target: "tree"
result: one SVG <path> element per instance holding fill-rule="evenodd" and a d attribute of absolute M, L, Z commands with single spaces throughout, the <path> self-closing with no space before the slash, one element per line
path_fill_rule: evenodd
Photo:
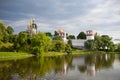
<path fill-rule="evenodd" d="M 75 39 L 75 36 L 74 35 L 70 35 L 66 38 L 69 39 Z"/>
<path fill-rule="evenodd" d="M 0 40 L 3 39 L 3 38 L 6 34 L 7 36 L 6 25 L 4 22 L 0 22 Z"/>
<path fill-rule="evenodd" d="M 34 35 L 31 40 L 31 52 L 36 55 L 42 54 L 43 53 L 49 50 L 50 40 L 44 33 L 39 33 L 35 35 Z"/>
<path fill-rule="evenodd" d="M 67 43 L 69 44 L 72 49 L 72 41 L 69 39 Z"/>
<path fill-rule="evenodd" d="M 112 41 L 112 38 L 107 35 L 102 35 L 101 38 L 102 43 L 101 46 L 103 49 L 104 50 L 108 50 L 113 51 L 114 45 Z"/>
<path fill-rule="evenodd" d="M 58 32 L 56 31 L 54 31 L 54 36 L 58 36 Z"/>
<path fill-rule="evenodd" d="M 117 47 L 116 51 L 120 52 L 120 43 L 119 43 L 115 46 Z"/>
<path fill-rule="evenodd" d="M 51 46 L 52 47 L 51 50 L 53 51 L 60 52 L 65 50 L 65 43 L 63 41 L 59 40 L 53 40 Z"/>
<path fill-rule="evenodd" d="M 80 32 L 77 37 L 77 39 L 86 39 L 86 34 L 84 32 Z"/>
<path fill-rule="evenodd" d="M 47 35 L 45 36 L 51 36 L 53 35 L 49 32 L 44 33 Z"/>
<path fill-rule="evenodd" d="M 10 26 L 7 27 L 7 32 L 10 36 L 11 33 L 12 35 L 14 31 L 12 27 Z"/>
<path fill-rule="evenodd" d="M 68 54 L 72 53 L 72 50 L 70 45 L 68 44 L 66 44 L 65 48 L 65 52 L 69 53 Z"/>
<path fill-rule="evenodd" d="M 87 40 L 85 43 L 85 47 L 86 49 L 92 51 L 90 50 L 94 50 L 94 41 L 92 40 Z"/>
<path fill-rule="evenodd" d="M 95 38 L 93 42 L 94 42 L 94 49 L 96 50 L 109 51 L 114 51 L 115 47 L 113 41 L 112 43 L 112 38 L 107 35 L 103 35 L 101 36 L 97 35 L 97 32 L 95 35 Z"/>
<path fill-rule="evenodd" d="M 12 43 L 13 41 L 14 43 L 13 42 L 14 45 L 13 46 L 14 50 L 19 51 L 21 51 L 28 52 L 30 48 L 30 42 L 27 42 L 30 40 L 30 36 L 28 32 L 22 31 L 24 32 L 21 32 L 17 35 L 13 35 Z"/>

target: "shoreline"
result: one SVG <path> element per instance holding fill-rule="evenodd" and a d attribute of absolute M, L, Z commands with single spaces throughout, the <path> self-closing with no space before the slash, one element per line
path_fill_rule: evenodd
<path fill-rule="evenodd" d="M 29 53 L 23 52 L 0 52 L 0 61 L 11 60 L 15 60 L 28 58 L 34 56 L 36 55 L 34 55 Z M 91 54 L 107 54 L 105 53 L 111 54 L 118 53 L 116 52 L 110 52 L 96 51 L 89 51 L 77 50 L 73 50 L 71 54 L 69 55 L 74 55 L 72 56 L 78 55 Z M 47 52 L 42 54 L 41 54 L 37 57 L 42 57 L 40 56 L 46 57 L 59 56 L 63 56 L 68 54 L 69 53 L 63 52 Z"/>

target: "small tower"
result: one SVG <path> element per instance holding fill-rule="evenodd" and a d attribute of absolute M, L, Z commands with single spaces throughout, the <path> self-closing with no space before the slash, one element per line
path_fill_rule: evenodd
<path fill-rule="evenodd" d="M 94 32 L 91 30 L 87 30 L 86 33 L 87 40 L 94 40 Z"/>
<path fill-rule="evenodd" d="M 66 34 L 62 29 L 58 29 L 58 35 L 62 37 L 63 41 L 66 41 Z"/>
<path fill-rule="evenodd" d="M 29 24 L 28 27 L 28 31 L 31 36 L 37 33 L 37 25 L 35 23 L 35 19 L 32 19 Z"/>

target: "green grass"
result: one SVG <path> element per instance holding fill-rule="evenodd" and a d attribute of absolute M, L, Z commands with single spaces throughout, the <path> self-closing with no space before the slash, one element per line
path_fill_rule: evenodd
<path fill-rule="evenodd" d="M 60 52 L 48 52 L 40 55 L 41 56 L 59 56 L 66 55 L 68 53 Z"/>
<path fill-rule="evenodd" d="M 65 52 L 49 52 L 45 53 L 40 55 L 41 56 L 62 56 L 68 54 Z M 88 54 L 88 53 L 82 50 L 73 50 L 71 55 L 79 55 L 84 54 Z"/>
<path fill-rule="evenodd" d="M 33 56 L 32 54 L 21 52 L 0 52 L 0 61 L 3 60 L 11 60 L 22 59 Z"/>

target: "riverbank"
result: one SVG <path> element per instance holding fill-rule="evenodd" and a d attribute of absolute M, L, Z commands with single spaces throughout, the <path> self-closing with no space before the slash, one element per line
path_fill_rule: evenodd
<path fill-rule="evenodd" d="M 13 60 L 22 59 L 34 56 L 35 55 L 29 54 L 31 53 L 19 52 L 0 52 L 0 61 L 7 60 Z M 71 55 L 75 56 L 76 55 L 91 54 L 106 54 L 107 53 L 114 54 L 114 52 L 110 52 L 96 51 L 89 51 L 77 50 L 73 50 L 71 54 Z M 44 53 L 39 56 L 46 56 L 44 57 L 51 56 L 61 56 L 69 54 L 65 52 L 46 52 L 48 53 Z"/>
<path fill-rule="evenodd" d="M 5 60 L 11 60 L 22 59 L 27 58 L 33 56 L 33 55 L 28 53 L 22 52 L 0 52 L 0 61 Z"/>
<path fill-rule="evenodd" d="M 39 55 L 42 56 L 61 56 L 69 54 L 74 55 L 89 54 L 91 54 L 89 52 L 81 50 L 73 50 L 72 53 L 62 52 L 49 52 Z"/>

